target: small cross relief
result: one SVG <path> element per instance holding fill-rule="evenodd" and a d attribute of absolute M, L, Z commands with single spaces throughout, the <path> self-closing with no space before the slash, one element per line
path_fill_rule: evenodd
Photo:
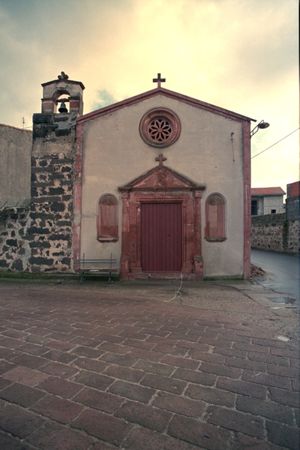
<path fill-rule="evenodd" d="M 155 159 L 155 162 L 156 160 L 159 164 L 159 166 L 163 166 L 164 161 L 165 161 L 168 159 L 164 157 L 163 154 L 159 154 Z"/>

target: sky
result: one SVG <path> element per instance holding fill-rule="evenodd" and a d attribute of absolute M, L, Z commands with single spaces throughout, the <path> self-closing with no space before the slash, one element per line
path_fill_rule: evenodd
<path fill-rule="evenodd" d="M 233 111 L 255 119 L 270 122 L 270 127 L 257 133 L 252 139 L 252 187 L 280 186 L 285 190 L 286 184 L 299 180 L 298 11 L 298 0 L 62 0 L 0 0 L 0 123 L 20 127 L 31 127 L 32 114 L 41 111 L 42 83 L 55 79 L 62 70 L 73 80 L 82 81 L 85 86 L 84 97 L 84 113 L 155 88 L 152 80 L 159 71 L 166 80 L 163 87 Z"/>

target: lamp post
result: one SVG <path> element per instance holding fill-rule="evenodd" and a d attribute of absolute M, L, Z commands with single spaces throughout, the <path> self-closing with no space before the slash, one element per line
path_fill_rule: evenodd
<path fill-rule="evenodd" d="M 254 134 L 256 134 L 260 129 L 264 129 L 269 127 L 271 125 L 263 120 L 262 120 L 251 130 L 250 134 L 250 138 L 252 138 Z"/>

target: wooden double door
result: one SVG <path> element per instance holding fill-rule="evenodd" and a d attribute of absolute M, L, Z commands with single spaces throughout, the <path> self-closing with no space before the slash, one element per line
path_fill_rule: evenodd
<path fill-rule="evenodd" d="M 182 269 L 182 203 L 178 202 L 163 203 L 152 202 L 154 203 L 141 203 L 141 264 L 143 272 L 180 272 Z"/>

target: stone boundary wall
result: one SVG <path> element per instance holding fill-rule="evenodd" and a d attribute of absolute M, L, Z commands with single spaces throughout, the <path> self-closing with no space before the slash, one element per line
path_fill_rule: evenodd
<path fill-rule="evenodd" d="M 28 270 L 28 261 L 31 254 L 31 249 L 29 243 L 29 231 L 31 219 L 30 218 L 30 208 L 26 209 L 11 209 L 0 212 L 0 270 L 19 271 L 24 271 Z"/>
<path fill-rule="evenodd" d="M 285 212 L 281 214 L 273 214 L 257 216 L 252 216 L 251 239 L 251 247 L 255 249 L 259 249 L 290 253 L 300 253 L 300 219 L 299 217 L 292 220 L 287 220 Z"/>

